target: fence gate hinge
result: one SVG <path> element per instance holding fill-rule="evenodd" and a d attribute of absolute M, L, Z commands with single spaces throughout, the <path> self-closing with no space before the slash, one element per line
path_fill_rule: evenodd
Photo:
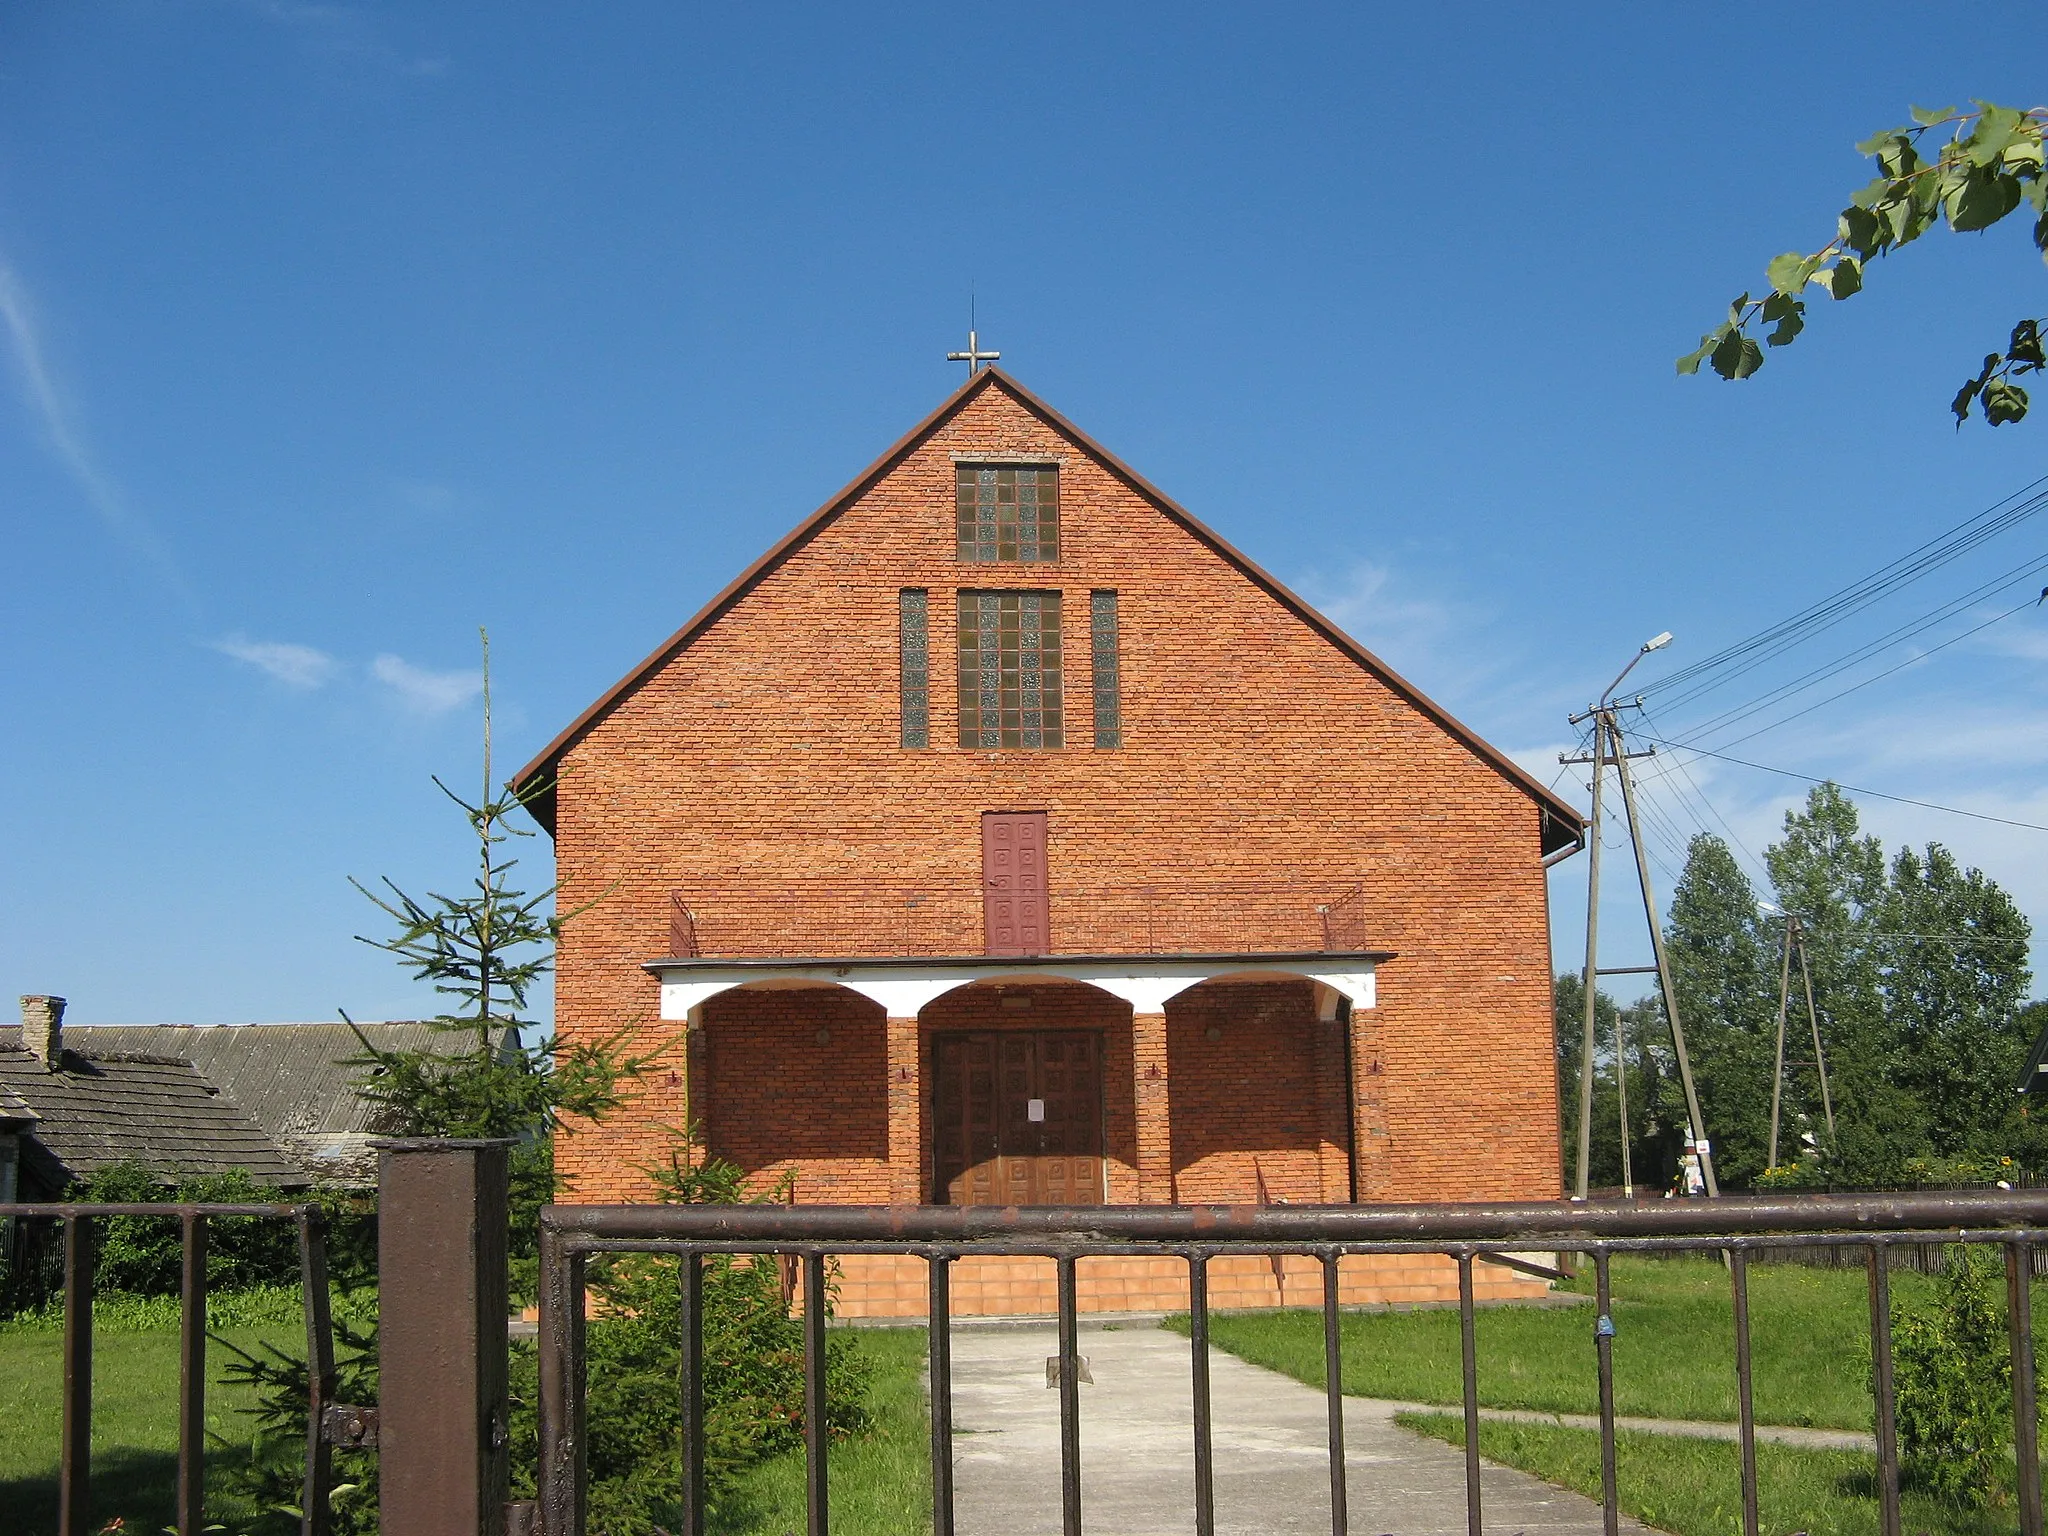
<path fill-rule="evenodd" d="M 379 1437 L 379 1412 L 375 1406 L 366 1407 L 343 1404 L 329 1404 L 324 1407 L 321 1423 L 321 1439 L 327 1444 L 343 1449 L 376 1449 Z"/>

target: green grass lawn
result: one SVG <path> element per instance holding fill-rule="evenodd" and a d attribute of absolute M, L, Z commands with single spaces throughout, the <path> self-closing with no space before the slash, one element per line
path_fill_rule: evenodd
<path fill-rule="evenodd" d="M 1626 1513 L 1675 1536 L 1730 1536 L 1742 1528 L 1738 1447 L 1730 1443 L 1621 1432 L 1616 1436 L 1617 1502 Z M 1762 1444 L 1757 1447 L 1760 1525 L 1765 1532 L 1803 1532 L 1815 1536 L 1874 1536 L 1879 1528 L 1874 1456 L 1850 1452 L 1812 1451 Z M 1481 1454 L 1597 1499 L 1601 1497 L 1599 1438 L 1596 1431 L 1486 1421 L 1480 1428 Z M 2014 1529 L 2017 1513 L 2010 1507 L 1966 1512 L 1908 1493 L 1903 1500 L 1904 1529 L 1929 1536 L 1985 1536 Z M 1405 1426 L 1461 1447 L 1465 1437 L 1460 1415 L 1400 1415 Z"/>
<path fill-rule="evenodd" d="M 1727 1272 L 1709 1259 L 1636 1259 L 1620 1255 L 1612 1263 L 1616 1407 L 1624 1415 L 1716 1420 L 1736 1418 L 1732 1315 Z M 1749 1269 L 1755 1412 L 1763 1423 L 1865 1429 L 1871 1426 L 1866 1280 L 1862 1272 L 1760 1264 Z M 1591 1306 L 1506 1306 L 1482 1309 L 1476 1315 L 1479 1397 L 1482 1405 L 1580 1413 L 1599 1411 Z M 1343 1389 L 1350 1394 L 1436 1404 L 1461 1403 L 1460 1324 L 1454 1308 L 1402 1312 L 1346 1313 L 1341 1321 Z M 1320 1387 L 1325 1383 L 1321 1315 L 1315 1311 L 1212 1315 L 1211 1336 L 1218 1348 Z M 1911 1304 L 1927 1297 L 1934 1282 L 1916 1273 L 1894 1274 L 1894 1298 Z M 2037 1326 L 2048 1331 L 2048 1308 L 2036 1303 Z M 1186 1333 L 1184 1315 L 1167 1324 Z M 1590 1289 L 1590 1274 L 1575 1284 Z"/>
<path fill-rule="evenodd" d="M 176 1480 L 177 1440 L 178 1336 L 174 1329 L 140 1332 L 104 1332 L 95 1336 L 92 1483 L 93 1528 L 120 1517 L 130 1532 L 154 1533 L 172 1520 Z M 0 1536 L 40 1536 L 55 1529 L 61 1436 L 62 1335 L 52 1330 L 0 1329 Z M 248 1393 L 221 1378 L 222 1366 L 234 1356 L 216 1344 L 209 1348 L 208 1425 L 221 1438 L 246 1444 L 248 1420 L 235 1411 L 249 1404 Z M 265 1338 L 290 1347 L 301 1337 L 289 1328 L 229 1329 L 223 1335 L 249 1351 Z M 231 1522 L 247 1513 L 209 1476 L 208 1517 Z"/>
<path fill-rule="evenodd" d="M 857 1337 L 875 1365 L 868 1403 L 874 1421 L 868 1434 L 832 1444 L 827 1458 L 830 1525 L 839 1536 L 897 1536 L 930 1528 L 932 1519 L 928 1404 L 922 1373 L 926 1364 L 927 1334 L 923 1328 L 861 1329 Z M 777 1536 L 804 1529 L 806 1510 L 805 1456 L 800 1449 L 770 1459 L 748 1470 L 711 1512 L 710 1526 L 722 1536 Z"/>

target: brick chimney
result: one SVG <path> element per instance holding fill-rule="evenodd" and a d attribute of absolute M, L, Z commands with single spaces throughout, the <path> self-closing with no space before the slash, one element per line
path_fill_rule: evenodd
<path fill-rule="evenodd" d="M 20 998 L 23 1044 L 49 1070 L 59 1070 L 63 1055 L 62 1022 L 67 999 L 55 996 L 25 995 Z"/>

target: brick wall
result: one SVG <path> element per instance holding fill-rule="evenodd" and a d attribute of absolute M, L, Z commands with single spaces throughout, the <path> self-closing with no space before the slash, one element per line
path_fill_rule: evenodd
<path fill-rule="evenodd" d="M 706 1011 L 701 1122 L 709 1151 L 742 1167 L 756 1191 L 776 1188 L 788 1174 L 798 1203 L 885 1204 L 891 1199 L 886 1090 L 886 1021 L 881 1007 L 853 993 L 828 988 L 799 991 L 734 991 L 713 1000 Z"/>
<path fill-rule="evenodd" d="M 654 1022 L 656 986 L 640 965 L 667 952 L 670 892 L 787 891 L 807 881 L 898 881 L 959 890 L 978 881 L 983 810 L 1046 810 L 1055 943 L 1062 885 L 1295 880 L 1315 900 L 1362 881 L 1369 940 L 1399 954 L 1379 969 L 1379 1006 L 1353 1028 L 1361 1194 L 1392 1199 L 1543 1197 L 1559 1192 L 1548 951 L 1538 807 L 1529 794 L 997 383 L 972 397 L 679 651 L 625 693 L 562 757 L 556 844 L 565 903 L 596 902 L 568 926 L 560 957 L 556 1022 L 567 1039 L 630 1028 L 675 1047 L 680 1027 Z M 1059 588 L 1069 616 L 1065 686 L 1068 748 L 994 753 L 958 749 L 952 675 L 953 594 L 962 587 Z M 1061 460 L 1062 554 L 1052 566 L 961 566 L 954 550 L 954 454 L 1053 454 Z M 659 1082 L 645 1105 L 605 1127 L 566 1138 L 558 1162 L 577 1198 L 628 1198 L 639 1186 L 633 1170 L 688 1111 L 674 1084 Z M 910 585 L 931 591 L 931 747 L 898 746 L 897 593 Z M 1123 748 L 1095 750 L 1089 732 L 1088 592 L 1120 593 Z M 1405 514 L 1385 508 L 1370 526 L 1394 527 Z"/>
<path fill-rule="evenodd" d="M 1252 1201 L 1326 1203 L 1349 1200 L 1349 1132 L 1339 1023 L 1319 1021 L 1310 983 L 1221 983 L 1206 984 L 1169 1002 L 1166 1018 L 1173 1199 L 1187 1203 Z"/>

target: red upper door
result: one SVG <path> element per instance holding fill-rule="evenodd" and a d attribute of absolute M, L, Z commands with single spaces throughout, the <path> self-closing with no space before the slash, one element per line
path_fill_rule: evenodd
<path fill-rule="evenodd" d="M 1037 955 L 1049 952 L 1049 916 L 1046 883 L 1046 812 L 1002 812 L 983 815 L 983 853 L 985 952 L 994 955 Z"/>

